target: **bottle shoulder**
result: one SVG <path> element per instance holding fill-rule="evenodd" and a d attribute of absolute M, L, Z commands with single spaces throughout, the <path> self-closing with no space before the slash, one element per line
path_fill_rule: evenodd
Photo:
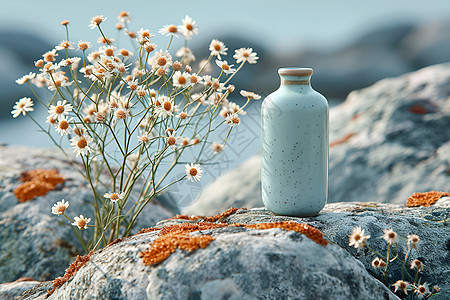
<path fill-rule="evenodd" d="M 299 103 L 310 104 L 315 104 L 319 107 L 328 108 L 328 102 L 326 98 L 318 92 L 314 90 L 311 86 L 298 86 L 295 88 L 280 86 L 280 88 L 267 96 L 263 101 L 263 106 L 282 105 L 285 107 L 295 106 Z"/>

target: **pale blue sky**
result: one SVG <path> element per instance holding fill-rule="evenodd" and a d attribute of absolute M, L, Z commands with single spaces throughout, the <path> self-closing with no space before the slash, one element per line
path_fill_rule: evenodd
<path fill-rule="evenodd" d="M 111 30 L 117 21 L 116 17 L 120 11 L 125 10 L 130 12 L 133 18 L 132 28 L 137 30 L 141 27 L 146 27 L 156 33 L 159 28 L 168 23 L 179 24 L 181 19 L 187 14 L 196 20 L 200 29 L 200 38 L 223 32 L 239 32 L 262 43 L 272 50 L 288 50 L 303 44 L 314 47 L 333 47 L 350 40 L 365 32 L 368 28 L 372 28 L 384 23 L 391 23 L 401 20 L 423 22 L 435 19 L 444 19 L 450 17 L 450 0 L 430 0 L 426 1 L 410 0 L 380 0 L 374 1 L 352 0 L 343 1 L 329 0 L 304 1 L 300 0 L 279 0 L 268 3 L 260 0 L 242 1 L 233 0 L 223 1 L 200 0 L 182 1 L 178 0 L 166 1 L 139 1 L 135 0 L 121 1 L 90 1 L 82 0 L 76 1 L 46 0 L 44 1 L 13 1 L 3 2 L 0 12 L 0 23 L 2 27 L 20 27 L 52 37 L 56 42 L 64 38 L 59 22 L 65 18 L 71 21 L 72 40 L 77 41 L 81 39 L 95 40 L 98 34 L 87 27 L 91 17 L 97 14 L 104 14 L 108 19 L 105 23 L 106 30 Z"/>

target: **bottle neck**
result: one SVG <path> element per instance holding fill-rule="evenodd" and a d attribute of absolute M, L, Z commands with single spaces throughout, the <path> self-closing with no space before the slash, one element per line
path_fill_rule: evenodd
<path fill-rule="evenodd" d="M 303 76 L 294 76 L 280 75 L 281 81 L 281 86 L 291 87 L 300 86 L 310 86 L 310 83 L 311 75 Z"/>

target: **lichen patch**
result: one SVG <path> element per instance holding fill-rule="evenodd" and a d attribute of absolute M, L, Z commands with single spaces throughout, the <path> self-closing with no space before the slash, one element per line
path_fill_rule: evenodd
<path fill-rule="evenodd" d="M 443 196 L 450 196 L 450 193 L 433 191 L 429 191 L 431 192 L 419 193 L 413 193 L 408 199 L 405 205 L 408 207 L 411 207 L 424 206 L 428 207 L 432 205 Z"/>
<path fill-rule="evenodd" d="M 49 191 L 54 190 L 58 184 L 65 182 L 65 179 L 60 175 L 56 169 L 35 169 L 28 171 L 24 172 L 19 180 L 24 182 L 14 190 L 14 193 L 19 202 L 24 202 L 33 200 L 35 197 L 42 196 L 46 195 Z"/>
<path fill-rule="evenodd" d="M 326 246 L 328 243 L 324 238 L 321 231 L 305 223 L 297 223 L 293 221 L 288 221 L 268 223 L 249 224 L 237 223 L 232 224 L 217 222 L 236 212 L 236 208 L 231 208 L 221 214 L 211 217 L 198 217 L 194 219 L 194 216 L 185 216 L 189 220 L 194 220 L 201 218 L 205 221 L 194 223 L 186 223 L 171 225 L 167 225 L 161 228 L 149 228 L 141 230 L 139 233 L 151 232 L 156 230 L 160 230 L 158 238 L 152 242 L 147 250 L 141 252 L 140 256 L 143 260 L 144 264 L 149 265 L 160 263 L 169 257 L 177 249 L 186 250 L 190 252 L 197 250 L 199 248 L 205 248 L 216 238 L 208 234 L 198 235 L 190 235 L 191 232 L 201 231 L 223 227 L 231 226 L 262 230 L 264 229 L 279 228 L 285 230 L 295 231 L 306 236 L 320 245 Z M 181 219 L 178 214 L 178 219 Z"/>

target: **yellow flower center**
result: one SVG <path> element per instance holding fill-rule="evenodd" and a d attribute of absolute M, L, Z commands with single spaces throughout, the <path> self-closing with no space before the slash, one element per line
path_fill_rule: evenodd
<path fill-rule="evenodd" d="M 221 50 L 221 46 L 219 44 L 215 44 L 214 47 L 215 50 L 217 51 Z"/>
<path fill-rule="evenodd" d="M 159 57 L 157 60 L 157 64 L 161 66 L 163 66 L 167 64 L 167 59 L 164 57 Z"/>
<path fill-rule="evenodd" d="M 113 49 L 109 48 L 105 50 L 105 55 L 109 56 L 113 56 L 114 54 Z"/>
<path fill-rule="evenodd" d="M 187 81 L 185 77 L 184 76 L 180 76 L 178 80 L 178 83 L 184 85 L 182 84 L 186 84 L 186 80 Z"/>
<path fill-rule="evenodd" d="M 170 111 L 172 108 L 172 104 L 170 102 L 166 101 L 167 102 L 164 102 L 163 106 L 166 111 Z"/>
<path fill-rule="evenodd" d="M 79 219 L 81 220 L 78 220 L 77 224 L 79 228 L 84 228 L 86 225 L 86 221 L 83 219 Z"/>
<path fill-rule="evenodd" d="M 176 33 L 178 31 L 177 26 L 173 25 L 170 25 L 168 28 L 168 32 L 172 33 Z"/>
<path fill-rule="evenodd" d="M 226 71 L 230 70 L 230 68 L 227 64 L 223 64 L 222 67 L 222 69 Z"/>
<path fill-rule="evenodd" d="M 69 123 L 65 120 L 63 120 L 59 122 L 59 128 L 63 130 L 64 130 L 68 129 L 69 125 Z"/>
<path fill-rule="evenodd" d="M 190 31 L 194 29 L 192 28 L 194 28 L 192 24 L 187 24 L 186 27 L 186 29 Z"/>
<path fill-rule="evenodd" d="M 102 18 L 99 16 L 97 16 L 92 19 L 92 23 L 98 25 L 102 22 Z"/>
<path fill-rule="evenodd" d="M 81 149 L 83 149 L 87 146 L 87 142 L 85 138 L 81 138 L 77 143 L 77 147 Z"/>
<path fill-rule="evenodd" d="M 169 146 L 170 145 L 171 146 L 176 144 L 176 138 L 171 136 L 172 137 L 169 137 L 167 142 Z"/>
<path fill-rule="evenodd" d="M 191 76 L 190 78 L 190 82 L 193 83 L 197 83 L 198 81 L 197 77 L 195 76 Z"/>
<path fill-rule="evenodd" d="M 115 201 L 119 200 L 119 194 L 115 193 L 114 193 L 110 195 L 110 199 L 111 201 Z"/>
<path fill-rule="evenodd" d="M 189 172 L 190 175 L 194 177 L 195 176 L 199 173 L 198 172 L 196 168 L 191 168 Z"/>
<path fill-rule="evenodd" d="M 56 114 L 60 114 L 64 113 L 65 110 L 64 107 L 65 106 L 59 105 L 55 107 L 55 112 Z"/>

